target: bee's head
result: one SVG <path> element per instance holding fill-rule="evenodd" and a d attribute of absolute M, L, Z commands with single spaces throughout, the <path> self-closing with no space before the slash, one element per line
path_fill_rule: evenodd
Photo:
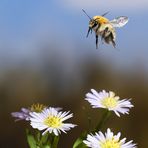
<path fill-rule="evenodd" d="M 89 28 L 94 29 L 92 28 L 98 27 L 99 23 L 94 19 L 91 19 L 89 22 Z"/>
<path fill-rule="evenodd" d="M 100 26 L 99 22 L 94 19 L 91 19 L 89 22 L 89 26 L 87 36 L 88 37 L 90 30 L 92 33 L 92 29 L 98 28 Z"/>
<path fill-rule="evenodd" d="M 90 30 L 92 33 L 92 29 L 96 26 L 97 26 L 97 22 L 88 15 L 85 10 L 82 9 L 82 10 L 89 19 L 90 21 L 89 22 L 89 26 L 87 36 L 88 37 Z"/>
<path fill-rule="evenodd" d="M 106 22 L 109 20 L 103 17 L 104 16 L 109 12 L 103 14 L 102 16 L 95 16 L 92 18 L 87 14 L 85 10 L 82 9 L 82 10 L 89 19 L 90 21 L 89 22 L 89 26 L 87 36 L 88 37 L 90 30 L 92 33 L 92 29 L 96 29 L 97 30 L 98 26 L 99 28 L 101 24 Z"/>

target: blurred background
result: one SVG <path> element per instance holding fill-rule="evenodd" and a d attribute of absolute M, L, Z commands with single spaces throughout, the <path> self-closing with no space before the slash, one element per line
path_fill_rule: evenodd
<path fill-rule="evenodd" d="M 128 141 L 132 139 L 142 148 L 148 147 L 147 136 L 148 138 L 148 118 L 146 117 L 148 113 L 148 57 L 147 31 L 148 21 L 148 0 L 143 0 L 139 1 L 129 0 L 120 1 L 116 0 L 63 0 L 60 1 L 56 0 L 2 0 L 0 2 L 0 103 L 1 114 L 0 139 L 0 148 L 7 148 L 11 147 L 18 148 L 27 148 L 25 133 L 26 121 L 15 122 L 10 113 L 15 111 L 19 111 L 22 107 L 28 107 L 35 103 L 42 103 L 50 106 L 61 107 L 65 110 L 71 110 L 74 114 L 74 118 L 70 121 L 80 126 L 73 129 L 66 134 L 62 134 L 60 142 L 61 147 L 70 148 L 75 140 L 84 129 L 88 127 L 87 113 L 92 117 L 93 127 L 96 123 L 96 118 L 99 120 L 102 110 L 92 109 L 88 102 L 84 101 L 85 95 L 92 88 L 100 91 L 103 89 L 113 91 L 122 98 L 132 98 L 132 102 L 135 107 L 131 109 L 130 114 L 119 118 L 114 115 L 102 130 L 106 131 L 107 126 L 115 132 L 122 131 L 122 137 L 127 137 Z M 118 16 L 128 16 L 130 20 L 128 24 L 122 28 L 117 30 L 117 48 L 115 49 L 110 45 L 100 43 L 98 51 L 95 48 L 95 36 L 93 34 L 86 38 L 88 26 L 88 19 L 81 10 L 85 9 L 90 16 L 99 15 L 109 11 L 107 18 L 112 19 Z"/>

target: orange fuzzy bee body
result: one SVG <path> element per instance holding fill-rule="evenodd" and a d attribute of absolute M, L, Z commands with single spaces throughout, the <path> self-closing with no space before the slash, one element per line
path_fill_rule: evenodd
<path fill-rule="evenodd" d="M 92 33 L 92 29 L 95 33 L 96 37 L 96 48 L 98 48 L 98 37 L 100 36 L 103 41 L 108 44 L 112 44 L 115 47 L 116 44 L 115 43 L 116 36 L 115 27 L 118 27 L 119 28 L 124 26 L 128 21 L 128 17 L 124 16 L 117 17 L 116 19 L 110 21 L 110 20 L 105 17 L 104 17 L 108 12 L 104 14 L 101 16 L 95 16 L 92 18 L 85 12 L 86 11 L 82 9 L 82 10 L 87 16 L 90 19 L 89 23 L 89 27 L 88 31 L 87 36 L 88 37 L 90 30 Z"/>
<path fill-rule="evenodd" d="M 98 48 L 98 36 L 100 35 L 102 40 L 103 40 L 108 44 L 112 44 L 115 48 L 115 41 L 116 35 L 114 27 L 110 24 L 110 21 L 106 18 L 102 16 L 94 16 L 89 22 L 89 27 L 90 31 L 91 29 L 95 32 L 96 36 L 96 48 Z"/>

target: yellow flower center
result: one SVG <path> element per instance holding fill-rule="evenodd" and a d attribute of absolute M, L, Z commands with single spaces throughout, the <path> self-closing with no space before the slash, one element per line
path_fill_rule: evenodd
<path fill-rule="evenodd" d="M 46 108 L 46 106 L 42 104 L 36 103 L 38 104 L 33 104 L 30 109 L 31 111 L 39 113 L 43 111 L 44 108 Z"/>
<path fill-rule="evenodd" d="M 106 142 L 100 143 L 101 148 L 121 148 L 121 145 L 119 141 L 114 139 L 114 138 L 110 139 L 105 141 Z"/>
<path fill-rule="evenodd" d="M 61 126 L 62 124 L 62 122 L 60 118 L 55 116 L 51 116 L 47 117 L 44 121 L 44 124 L 48 126 L 48 127 L 57 128 Z"/>
<path fill-rule="evenodd" d="M 102 100 L 102 105 L 103 105 L 107 108 L 113 108 L 117 106 L 117 100 L 115 98 L 109 97 Z"/>

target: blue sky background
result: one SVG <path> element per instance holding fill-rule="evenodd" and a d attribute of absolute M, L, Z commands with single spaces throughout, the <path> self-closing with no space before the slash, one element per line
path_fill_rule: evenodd
<path fill-rule="evenodd" d="M 58 48 L 57 54 L 63 54 L 71 56 L 71 61 L 75 59 L 78 56 L 82 56 L 82 58 L 92 55 L 103 59 L 109 59 L 117 66 L 121 67 L 121 65 L 125 66 L 129 66 L 133 64 L 137 61 L 141 62 L 148 70 L 147 61 L 148 63 L 147 56 L 148 52 L 147 47 L 147 31 L 148 21 L 147 17 L 148 11 L 148 2 L 145 0 L 139 2 L 131 1 L 126 1 L 119 3 L 115 0 L 110 3 L 105 1 L 99 1 L 95 0 L 91 1 L 71 1 L 65 0 L 61 1 L 47 0 L 42 1 L 38 0 L 12 0 L 14 1 L 6 0 L 1 0 L 0 3 L 0 59 L 2 65 L 7 63 L 7 66 L 12 64 L 13 62 L 17 62 L 23 58 L 35 60 L 39 61 L 38 60 L 40 52 L 39 46 L 44 45 L 55 44 Z M 81 10 L 82 8 L 86 10 L 90 16 L 97 15 L 101 14 L 107 11 L 111 11 L 107 16 L 110 20 L 118 16 L 123 15 L 128 16 L 130 19 L 129 23 L 124 27 L 120 29 L 117 29 L 117 49 L 113 49 L 113 46 L 104 45 L 100 45 L 99 51 L 95 50 L 94 35 L 90 35 L 88 39 L 85 38 L 88 24 L 88 20 Z M 49 51 L 51 56 L 54 51 L 50 47 Z M 80 45 L 84 48 L 78 49 Z M 89 47 L 89 49 L 85 49 L 85 47 Z M 6 62 L 6 58 L 8 61 Z"/>

